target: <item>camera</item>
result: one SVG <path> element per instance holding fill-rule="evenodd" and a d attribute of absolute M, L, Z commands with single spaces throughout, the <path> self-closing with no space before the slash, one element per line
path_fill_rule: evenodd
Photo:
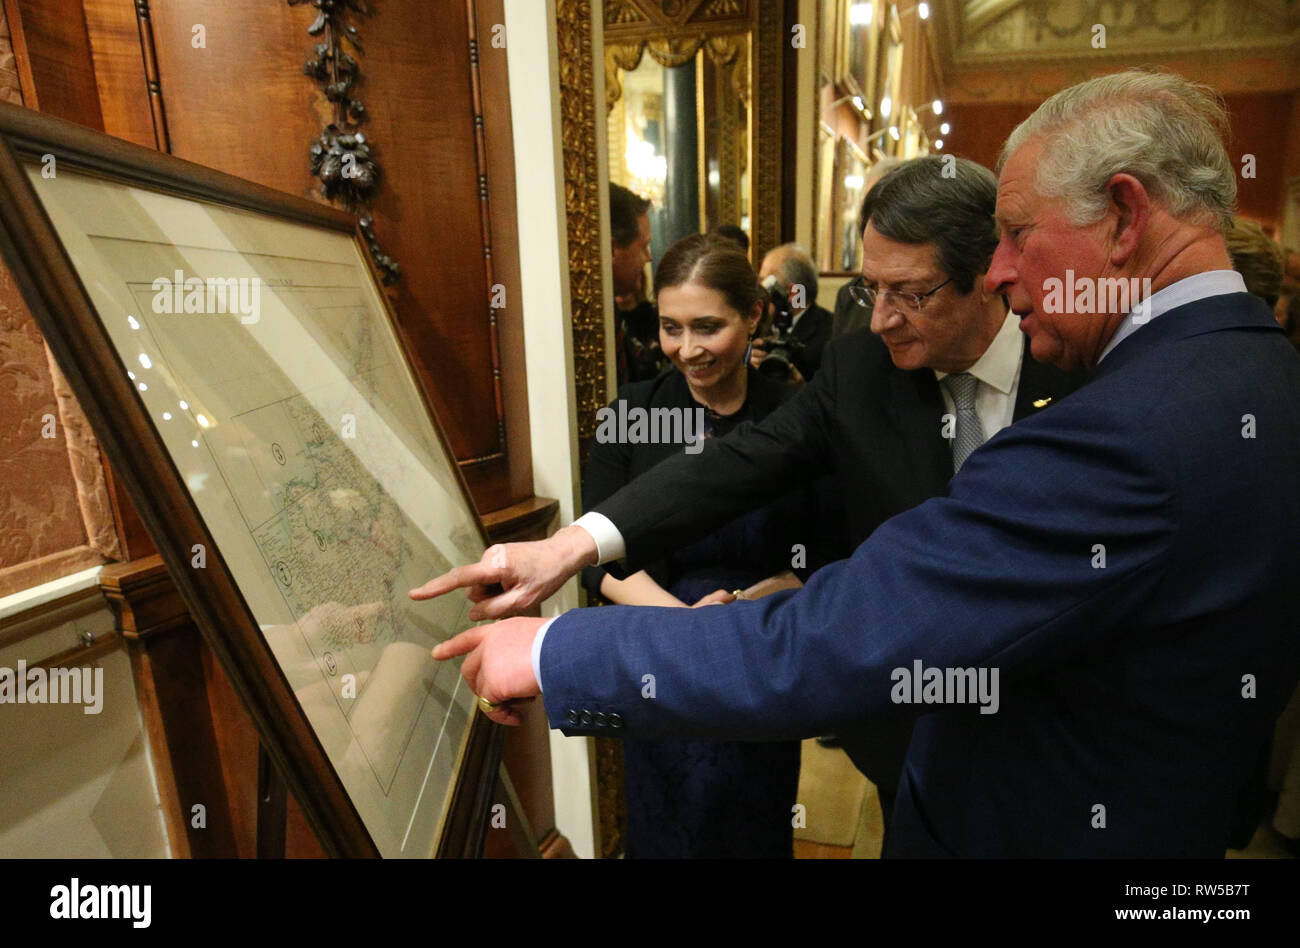
<path fill-rule="evenodd" d="M 774 337 L 754 339 L 753 346 L 765 352 L 766 356 L 757 368 L 760 373 L 784 382 L 791 381 L 793 361 L 806 347 L 805 343 L 793 337 L 793 327 L 794 313 L 788 296 L 775 275 L 769 275 L 762 285 L 767 292 L 772 310 L 772 328 Z"/>

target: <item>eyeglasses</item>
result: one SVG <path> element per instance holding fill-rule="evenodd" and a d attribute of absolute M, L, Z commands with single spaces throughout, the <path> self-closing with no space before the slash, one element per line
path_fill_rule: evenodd
<path fill-rule="evenodd" d="M 849 288 L 850 295 L 856 303 L 869 309 L 874 309 L 877 296 L 883 296 L 887 307 L 906 308 L 914 312 L 920 312 L 930 297 L 952 281 L 951 277 L 927 292 L 920 294 L 906 293 L 890 290 L 881 291 L 875 286 L 859 284 L 852 284 Z"/>

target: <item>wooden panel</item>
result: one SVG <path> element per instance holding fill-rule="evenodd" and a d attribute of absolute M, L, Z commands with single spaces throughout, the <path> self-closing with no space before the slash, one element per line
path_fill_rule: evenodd
<path fill-rule="evenodd" d="M 480 471 L 465 471 L 480 511 L 497 510 L 533 496 L 530 434 L 527 399 L 522 298 L 519 263 L 513 127 L 509 98 L 506 50 L 492 45 L 494 27 L 505 22 L 502 0 L 468 0 L 477 9 L 477 35 L 480 66 L 492 254 L 493 280 L 505 289 L 505 306 L 497 312 L 502 397 L 505 415 L 506 456 Z"/>
<path fill-rule="evenodd" d="M 214 724 L 217 752 L 220 762 L 221 783 L 227 798 L 233 837 L 238 857 L 251 858 L 257 854 L 258 770 L 259 741 L 256 726 L 212 651 L 205 647 L 203 651 L 203 677 L 209 712 Z"/>
<path fill-rule="evenodd" d="M 116 616 L 116 627 L 127 639 L 141 713 L 149 739 L 172 850 L 175 856 L 232 857 L 238 853 L 227 798 L 227 782 L 222 779 L 217 748 L 217 731 L 206 700 L 205 663 L 203 642 L 158 556 L 133 563 L 109 564 L 100 575 L 101 588 Z M 205 826 L 194 826 L 193 806 L 203 805 Z"/>
<path fill-rule="evenodd" d="M 396 285 L 396 310 L 412 342 L 414 359 L 432 384 L 434 403 L 458 460 L 495 454 L 498 436 L 488 324 L 490 313 L 471 98 L 468 24 L 464 5 L 447 2 L 427 5 L 374 4 L 375 17 L 357 19 L 364 46 L 358 92 L 371 117 L 363 127 L 384 172 L 373 213 L 376 233 L 384 250 L 404 266 L 404 278 Z M 178 0 L 153 7 L 153 30 L 172 154 L 282 190 L 318 199 L 307 153 L 328 118 L 324 100 L 301 68 L 317 40 L 305 32 L 316 11 L 258 0 L 229 0 L 218 8 L 205 0 Z M 192 26 L 206 26 L 206 49 L 194 49 Z"/>
<path fill-rule="evenodd" d="M 103 131 L 147 147 L 157 147 L 158 143 L 150 107 L 139 25 L 134 4 L 121 0 L 83 0 L 86 20 L 103 121 Z"/>
<path fill-rule="evenodd" d="M 1238 172 L 1238 201 L 1241 214 L 1259 221 L 1270 229 L 1279 223 L 1277 217 L 1284 187 L 1284 163 L 1292 96 L 1289 92 L 1288 93 L 1236 94 L 1225 96 L 1231 124 L 1231 138 L 1228 144 L 1229 156 Z M 945 116 L 952 124 L 952 132 L 945 143 L 947 150 L 993 168 L 1006 139 L 1018 124 L 1030 115 L 1038 103 L 962 104 L 951 106 Z M 1256 178 L 1248 179 L 1239 176 L 1243 154 L 1253 154 L 1256 159 Z"/>
<path fill-rule="evenodd" d="M 26 106 L 98 129 L 103 129 L 86 25 L 80 0 L 4 0 Z"/>
<path fill-rule="evenodd" d="M 1237 94 L 1225 96 L 1225 103 L 1230 113 L 1232 133 L 1228 144 L 1229 156 L 1237 172 L 1239 214 L 1260 221 L 1269 230 L 1280 226 L 1279 210 L 1282 205 L 1285 186 L 1284 166 L 1292 93 L 1268 93 L 1253 95 Z M 1242 156 L 1249 153 L 1255 157 L 1255 178 L 1242 178 Z"/>

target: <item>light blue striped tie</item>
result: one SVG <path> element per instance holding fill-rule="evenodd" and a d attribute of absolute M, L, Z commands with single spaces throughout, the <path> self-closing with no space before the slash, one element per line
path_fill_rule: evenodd
<path fill-rule="evenodd" d="M 956 412 L 956 429 L 952 444 L 954 473 L 958 472 L 968 456 L 985 441 L 985 437 L 975 407 L 975 397 L 978 381 L 973 375 L 964 372 L 948 375 L 942 380 L 952 399 Z"/>

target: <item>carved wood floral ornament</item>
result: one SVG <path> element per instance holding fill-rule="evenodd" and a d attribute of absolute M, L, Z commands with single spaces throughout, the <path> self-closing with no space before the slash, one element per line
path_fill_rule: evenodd
<path fill-rule="evenodd" d="M 366 0 L 287 0 L 290 6 L 309 5 L 317 9 L 317 16 L 306 32 L 313 37 L 323 37 L 304 67 L 304 73 L 315 80 L 332 108 L 333 119 L 310 149 L 311 173 L 319 179 L 326 199 L 360 215 L 360 227 L 385 286 L 394 283 L 401 277 L 400 265 L 381 251 L 373 230 L 373 219 L 367 210 L 379 185 L 381 169 L 360 126 L 367 119 L 364 105 L 355 95 L 354 89 L 360 76 L 360 67 L 355 57 L 345 49 L 345 44 L 357 53 L 363 52 L 357 27 L 349 21 L 352 15 L 371 16 Z"/>

